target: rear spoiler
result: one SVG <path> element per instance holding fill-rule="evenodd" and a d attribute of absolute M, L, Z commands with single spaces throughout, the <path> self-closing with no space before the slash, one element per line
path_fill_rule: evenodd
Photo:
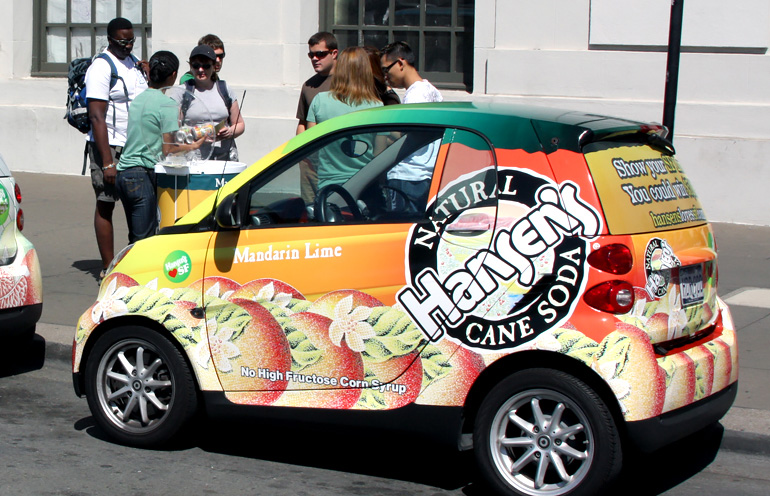
<path fill-rule="evenodd" d="M 593 143 L 602 142 L 623 141 L 642 142 L 663 153 L 669 155 L 673 155 L 676 153 L 672 142 L 667 139 L 669 131 L 665 126 L 654 124 L 647 124 L 619 131 L 615 130 L 607 133 L 598 132 L 588 129 L 583 132 L 579 139 L 579 145 L 581 149 L 587 145 Z"/>

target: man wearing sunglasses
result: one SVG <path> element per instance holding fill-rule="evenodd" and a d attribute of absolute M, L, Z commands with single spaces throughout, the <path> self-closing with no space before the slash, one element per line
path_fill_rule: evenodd
<path fill-rule="evenodd" d="M 103 269 L 107 267 L 114 256 L 113 211 L 118 198 L 115 188 L 116 164 L 126 140 L 129 104 L 136 96 L 148 87 L 147 78 L 148 65 L 146 61 L 138 61 L 131 53 L 136 39 L 131 21 L 124 18 L 114 18 L 107 26 L 108 47 L 104 52 L 109 59 L 102 57 L 95 58 L 85 76 L 87 91 L 88 113 L 91 124 L 87 146 L 90 159 L 90 168 L 92 183 L 96 196 L 96 208 L 94 218 L 94 227 Z"/>
<path fill-rule="evenodd" d="M 338 46 L 336 38 L 331 32 L 319 32 L 311 36 L 308 42 L 309 50 L 307 54 L 316 73 L 304 83 L 300 94 L 296 116 L 298 120 L 296 135 L 304 132 L 308 127 L 307 117 L 313 98 L 319 93 L 330 90 L 331 76 L 335 66 L 338 53 Z M 300 164 L 300 186 L 302 199 L 308 204 L 313 203 L 317 189 L 317 163 L 306 159 Z"/>
<path fill-rule="evenodd" d="M 316 73 L 303 84 L 297 110 L 296 116 L 299 122 L 295 134 L 299 134 L 307 129 L 307 114 L 313 98 L 319 93 L 330 89 L 331 75 L 334 69 L 338 52 L 338 46 L 336 38 L 331 32 L 319 32 L 310 37 L 308 41 L 309 49 L 308 56 Z"/>
<path fill-rule="evenodd" d="M 395 212 L 405 212 L 414 211 L 415 207 L 426 205 L 434 166 L 437 158 L 441 140 L 438 139 L 406 157 L 388 172 L 387 177 L 389 188 L 387 192 L 390 209 Z M 388 82 L 395 88 L 406 89 L 402 103 L 405 104 L 436 102 L 444 101 L 441 93 L 427 80 L 422 78 L 415 67 L 416 56 L 412 49 L 406 42 L 397 41 L 384 47 L 381 52 L 382 70 Z"/>

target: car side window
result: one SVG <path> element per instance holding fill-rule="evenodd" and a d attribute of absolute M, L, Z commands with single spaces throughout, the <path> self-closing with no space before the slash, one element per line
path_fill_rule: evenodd
<path fill-rule="evenodd" d="M 497 180 L 495 155 L 489 143 L 481 136 L 472 132 L 458 129 L 454 131 L 446 156 L 437 197 L 431 208 L 430 218 L 435 221 L 443 221 L 465 217 L 464 213 L 478 217 L 485 207 L 494 207 L 496 203 Z M 490 219 L 489 223 L 494 224 L 494 219 Z"/>
<path fill-rule="evenodd" d="M 320 144 L 310 144 L 283 164 L 278 164 L 258 176 L 251 185 L 246 227 L 261 227 L 292 224 L 314 224 L 411 222 L 425 218 L 428 193 L 438 158 L 444 132 L 442 128 L 416 128 L 392 127 L 361 131 L 346 131 Z"/>

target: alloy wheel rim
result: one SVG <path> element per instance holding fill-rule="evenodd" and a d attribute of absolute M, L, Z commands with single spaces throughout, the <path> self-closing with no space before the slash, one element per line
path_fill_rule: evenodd
<path fill-rule="evenodd" d="M 127 340 L 114 344 L 104 355 L 99 364 L 97 374 L 97 388 L 100 406 L 111 423 L 122 431 L 135 434 L 147 433 L 158 427 L 166 417 L 174 401 L 174 377 L 163 357 L 154 346 L 143 340 Z"/>
<path fill-rule="evenodd" d="M 490 447 L 494 463 L 498 472 L 510 486 L 522 493 L 534 496 L 559 495 L 570 491 L 580 484 L 588 472 L 594 458 L 594 434 L 584 412 L 568 397 L 556 391 L 538 389 L 521 392 L 512 397 L 501 406 L 494 417 L 490 431 Z"/>

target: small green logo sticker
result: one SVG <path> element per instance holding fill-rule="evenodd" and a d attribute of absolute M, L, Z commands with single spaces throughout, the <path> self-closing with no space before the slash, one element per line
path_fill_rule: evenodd
<path fill-rule="evenodd" d="M 9 215 L 10 207 L 10 198 L 7 191 L 4 186 L 0 183 L 0 226 L 2 226 L 6 221 Z"/>
<path fill-rule="evenodd" d="M 173 283 L 181 283 L 188 277 L 191 269 L 191 260 L 188 254 L 181 250 L 176 250 L 168 255 L 164 263 L 163 269 L 166 277 Z"/>

